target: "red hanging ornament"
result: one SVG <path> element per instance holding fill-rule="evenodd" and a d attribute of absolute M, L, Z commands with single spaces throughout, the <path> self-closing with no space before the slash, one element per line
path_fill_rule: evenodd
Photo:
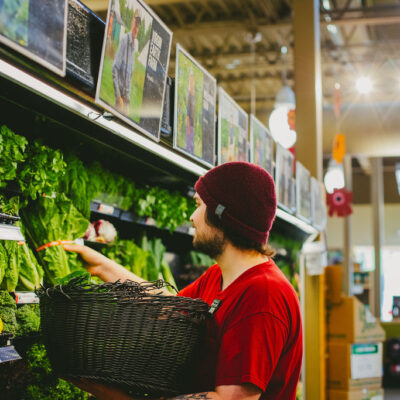
<path fill-rule="evenodd" d="M 351 206 L 353 198 L 352 192 L 346 191 L 343 187 L 342 189 L 335 189 L 332 194 L 327 193 L 327 197 L 328 213 L 331 218 L 335 213 L 340 217 L 344 217 L 352 214 L 353 211 Z"/>

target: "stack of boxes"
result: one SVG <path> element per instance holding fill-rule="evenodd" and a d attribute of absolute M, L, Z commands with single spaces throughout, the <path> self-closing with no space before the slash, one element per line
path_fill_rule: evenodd
<path fill-rule="evenodd" d="M 339 272 L 328 269 L 334 267 L 328 267 L 327 280 L 330 284 L 327 295 L 328 313 L 328 349 L 327 374 L 328 400 L 384 400 L 382 385 L 382 362 L 383 342 L 385 338 L 385 333 L 375 318 L 363 304 L 356 297 L 342 297 L 340 291 L 341 284 L 338 283 Z M 332 286 L 332 279 L 336 279 Z"/>

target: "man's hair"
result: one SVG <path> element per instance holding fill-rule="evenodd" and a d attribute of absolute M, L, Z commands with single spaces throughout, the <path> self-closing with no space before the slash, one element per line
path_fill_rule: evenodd
<path fill-rule="evenodd" d="M 134 17 L 135 22 L 135 26 L 139 27 L 141 24 L 141 17 L 139 16 L 135 16 L 137 17 Z"/>
<path fill-rule="evenodd" d="M 210 209 L 206 207 L 206 223 L 211 226 L 223 231 L 224 237 L 232 243 L 232 245 L 242 250 L 253 250 L 258 252 L 263 255 L 271 258 L 275 256 L 276 252 L 268 243 L 261 244 L 245 237 L 241 235 L 234 231 L 223 223 L 216 214 L 212 213 Z"/>

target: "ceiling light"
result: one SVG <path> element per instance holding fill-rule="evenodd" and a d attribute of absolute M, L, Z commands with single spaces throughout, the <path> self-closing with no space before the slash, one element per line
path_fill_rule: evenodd
<path fill-rule="evenodd" d="M 296 104 L 295 99 L 295 95 L 291 87 L 286 84 L 279 90 L 279 91 L 276 96 L 274 107 L 277 108 L 280 106 L 287 106 L 294 109 Z"/>
<path fill-rule="evenodd" d="M 397 185 L 398 191 L 400 196 L 400 163 L 396 163 L 395 168 L 395 174 Z"/>
<path fill-rule="evenodd" d="M 278 105 L 272 112 L 269 119 L 269 125 L 272 137 L 276 142 L 280 143 L 283 147 L 287 149 L 293 147 L 297 139 L 297 135 L 295 131 L 290 129 L 288 121 L 288 114 L 292 107 L 290 107 L 286 104 L 287 105 Z"/>
<path fill-rule="evenodd" d="M 331 6 L 330 8 L 330 0 L 323 0 L 323 6 L 326 10 L 330 10 Z"/>
<path fill-rule="evenodd" d="M 368 77 L 361 77 L 357 79 L 356 84 L 356 88 L 360 94 L 367 94 L 370 92 L 371 92 L 373 85 L 371 79 Z"/>
<path fill-rule="evenodd" d="M 328 24 L 327 26 L 327 30 L 331 33 L 333 34 L 337 34 L 338 31 L 336 26 L 332 24 Z"/>

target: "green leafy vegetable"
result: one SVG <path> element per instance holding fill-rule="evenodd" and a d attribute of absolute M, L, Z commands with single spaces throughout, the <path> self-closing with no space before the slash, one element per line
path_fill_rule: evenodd
<path fill-rule="evenodd" d="M 89 180 L 87 192 L 91 200 L 95 199 L 107 204 L 115 206 L 125 210 L 129 210 L 134 202 L 136 191 L 135 185 L 129 178 L 113 173 L 108 170 L 103 168 L 98 162 L 94 162 L 87 170 Z"/>
<path fill-rule="evenodd" d="M 87 192 L 88 190 L 89 176 L 87 171 L 81 160 L 80 160 L 74 155 L 71 154 L 66 157 L 66 168 L 65 173 L 60 182 L 60 192 L 65 193 L 69 199 L 73 202 L 75 206 L 86 218 L 90 218 L 90 203 L 93 199 L 92 194 Z"/>
<path fill-rule="evenodd" d="M 4 195 L 0 194 L 0 212 L 5 213 L 11 215 L 18 215 L 19 209 L 19 197 L 17 196 L 12 197 L 8 200 Z"/>
<path fill-rule="evenodd" d="M 72 240 L 82 237 L 86 231 L 90 222 L 80 214 L 71 201 L 65 195 L 61 194 L 54 198 L 39 198 L 35 202 L 31 202 L 27 208 L 21 211 L 21 215 L 25 226 L 26 234 L 29 238 L 33 246 L 37 248 L 50 242 L 62 240 Z M 81 262 L 76 253 L 65 251 L 62 246 L 56 245 L 45 249 L 39 252 L 38 255 L 45 271 L 45 279 L 48 283 L 55 284 L 58 278 L 62 278 L 76 270 L 85 270 Z"/>
<path fill-rule="evenodd" d="M 27 304 L 17 309 L 16 314 L 16 318 L 18 326 L 17 333 L 16 331 L 16 336 L 25 336 L 34 333 L 38 332 L 40 327 L 40 315 L 39 306 L 35 304 Z"/>
<path fill-rule="evenodd" d="M 62 278 L 58 278 L 55 282 L 59 285 L 66 285 L 73 279 L 80 278 L 79 282 L 84 283 L 82 282 L 90 283 L 91 277 L 90 273 L 86 271 L 75 271 Z"/>
<path fill-rule="evenodd" d="M 214 264 L 216 262 L 207 255 L 203 253 L 195 251 L 190 251 L 189 256 L 189 262 L 192 266 L 197 267 L 204 267 L 204 266 L 208 267 Z"/>
<path fill-rule="evenodd" d="M 192 208 L 191 200 L 183 196 L 178 192 L 172 192 L 155 186 L 151 188 L 147 187 L 141 190 L 140 195 L 136 196 L 135 202 L 133 209 L 139 216 L 144 216 L 153 218 L 156 222 L 158 227 L 163 228 L 169 228 L 170 232 L 172 232 L 179 226 L 187 222 L 191 214 Z"/>
<path fill-rule="evenodd" d="M 42 267 L 41 267 L 32 251 L 26 243 L 23 243 L 18 245 L 18 254 L 19 264 L 18 268 L 19 274 L 19 279 L 17 287 L 18 290 L 22 290 L 33 291 L 40 286 L 43 282 L 43 278 L 44 272 Z"/>
<path fill-rule="evenodd" d="M 35 344 L 27 351 L 26 356 L 32 376 L 32 382 L 26 389 L 21 400 L 85 400 L 89 399 L 89 394 L 80 390 L 76 386 L 56 377 L 53 373 L 47 354 L 46 350 L 43 344 Z"/>
<path fill-rule="evenodd" d="M 5 274 L 5 271 L 8 265 L 8 257 L 6 249 L 4 247 L 0 241 L 0 288 Z"/>
<path fill-rule="evenodd" d="M 24 197 L 34 199 L 43 195 L 51 196 L 59 190 L 60 181 L 65 173 L 66 164 L 63 160 L 63 155 L 59 150 L 55 150 L 35 142 L 28 147 L 26 157 L 26 162 L 20 165 L 17 178 Z M 22 206 L 25 206 L 27 202 L 26 199 Z"/>
<path fill-rule="evenodd" d="M 0 291 L 0 317 L 3 322 L 3 331 L 8 332 L 15 334 L 17 331 L 16 308 L 17 309 L 15 300 L 11 297 L 7 291 Z"/>
<path fill-rule="evenodd" d="M 16 177 L 16 172 L 19 164 L 25 160 L 25 150 L 28 142 L 25 137 L 16 134 L 4 125 L 0 129 L 0 187 L 5 187 L 8 181 L 14 180 Z"/>
<path fill-rule="evenodd" d="M 148 251 L 144 251 L 131 240 L 117 240 L 111 245 L 109 245 L 101 250 L 103 254 L 118 263 L 124 266 L 129 270 L 138 276 L 144 279 L 148 280 L 148 273 L 147 269 L 149 257 L 152 257 Z"/>
<path fill-rule="evenodd" d="M 18 283 L 18 242 L 14 241 L 3 241 L 3 246 L 6 251 L 8 263 L 6 265 L 5 271 L 3 279 L 1 283 L 1 288 L 6 290 L 10 292 L 15 291 Z"/>

